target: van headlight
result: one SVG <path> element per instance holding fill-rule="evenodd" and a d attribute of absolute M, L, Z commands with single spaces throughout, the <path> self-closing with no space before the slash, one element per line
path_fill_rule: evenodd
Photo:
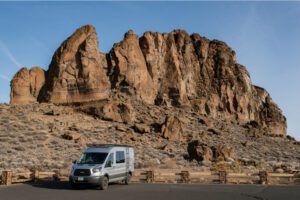
<path fill-rule="evenodd" d="M 93 173 L 97 173 L 101 171 L 101 167 L 99 168 L 94 168 L 92 169 Z"/>

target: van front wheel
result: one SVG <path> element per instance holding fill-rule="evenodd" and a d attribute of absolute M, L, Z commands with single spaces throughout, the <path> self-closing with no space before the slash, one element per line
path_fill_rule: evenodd
<path fill-rule="evenodd" d="M 101 181 L 100 184 L 99 189 L 102 190 L 106 190 L 108 187 L 108 180 L 107 176 L 104 176 Z"/>

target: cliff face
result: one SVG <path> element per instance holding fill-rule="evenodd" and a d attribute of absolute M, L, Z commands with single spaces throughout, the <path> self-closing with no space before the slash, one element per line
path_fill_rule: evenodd
<path fill-rule="evenodd" d="M 84 26 L 78 30 L 64 42 L 61 45 L 56 51 L 52 59 L 52 61 L 46 74 L 46 83 L 39 97 L 39 101 L 59 103 L 65 103 L 89 101 L 108 98 L 109 94 L 109 86 L 110 84 L 106 75 L 106 70 L 107 64 L 104 54 L 99 53 L 98 46 L 98 38 L 94 27 L 90 26 Z"/>
<path fill-rule="evenodd" d="M 152 77 L 150 75 L 147 68 L 147 64 L 145 60 L 141 49 L 139 43 L 139 38 L 132 31 L 128 31 L 125 35 L 124 40 L 119 43 L 115 44 L 109 54 L 108 58 L 109 76 L 112 84 L 112 88 L 115 89 L 115 88 L 122 92 L 126 92 L 127 94 L 136 96 L 139 99 L 151 104 L 153 103 L 156 95 L 155 92 L 156 89 L 153 83 Z"/>
<path fill-rule="evenodd" d="M 173 106 L 184 105 L 188 105 L 199 111 L 200 114 L 209 115 L 215 117 L 219 116 L 231 121 L 237 120 L 242 123 L 253 121 L 266 128 L 273 134 L 286 134 L 286 120 L 278 107 L 272 100 L 269 94 L 262 88 L 252 85 L 249 74 L 246 68 L 236 62 L 235 52 L 225 43 L 220 41 L 215 40 L 211 41 L 197 34 L 192 34 L 190 37 L 184 30 L 176 30 L 172 32 L 165 34 L 149 32 L 145 33 L 140 39 L 140 47 L 144 55 L 148 69 L 149 74 L 151 75 L 155 90 L 155 103 L 159 104 L 170 101 Z"/>
<path fill-rule="evenodd" d="M 88 25 L 79 29 L 62 44 L 55 53 L 45 77 L 45 83 L 37 98 L 32 98 L 32 93 L 28 91 L 28 84 L 31 79 L 26 77 L 22 80 L 25 84 L 21 87 L 16 86 L 20 83 L 17 74 L 12 81 L 11 103 L 17 104 L 21 103 L 30 103 L 34 101 L 60 103 L 83 102 L 114 98 L 120 94 L 137 99 L 149 104 L 179 107 L 183 109 L 192 109 L 200 115 L 205 115 L 222 118 L 227 121 L 237 122 L 243 124 L 255 122 L 262 129 L 270 134 L 279 135 L 286 135 L 286 120 L 281 111 L 264 89 L 253 85 L 248 72 L 245 67 L 236 62 L 235 52 L 225 43 L 217 40 L 209 40 L 197 34 L 188 35 L 184 30 L 175 30 L 169 33 L 146 32 L 140 38 L 131 31 L 126 32 L 123 41 L 116 43 L 108 54 L 99 53 L 97 34 L 94 27 Z M 35 90 L 35 97 L 38 90 Z M 18 74 L 22 72 L 23 68 Z"/>

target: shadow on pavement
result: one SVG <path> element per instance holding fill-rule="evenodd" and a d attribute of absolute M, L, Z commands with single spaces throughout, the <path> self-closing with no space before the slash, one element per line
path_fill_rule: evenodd
<path fill-rule="evenodd" d="M 39 182 L 30 182 L 24 183 L 33 187 L 42 188 L 50 189 L 61 190 L 97 190 L 98 188 L 98 187 L 90 185 L 83 185 L 78 188 L 74 189 L 72 189 L 68 181 L 43 181 Z M 119 183 L 111 183 L 110 182 L 109 187 L 116 187 L 123 186 L 123 184 Z"/>
<path fill-rule="evenodd" d="M 32 182 L 24 183 L 33 187 L 43 188 L 52 189 L 58 189 L 67 190 L 71 190 L 71 188 L 68 181 L 43 181 L 39 182 Z"/>

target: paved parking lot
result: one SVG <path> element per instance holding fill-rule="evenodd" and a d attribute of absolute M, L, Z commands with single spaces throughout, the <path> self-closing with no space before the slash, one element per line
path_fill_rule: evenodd
<path fill-rule="evenodd" d="M 7 187 L 0 187 L 0 200 L 7 200 L 69 200 L 99 199 L 112 200 L 182 200 L 210 200 L 214 199 L 235 200 L 280 200 L 284 199 L 289 200 L 300 200 L 300 186 L 275 186 L 253 185 L 213 185 L 169 184 L 134 184 L 127 186 L 128 185 L 116 184 L 110 185 L 108 191 L 101 191 L 94 188 L 84 188 L 76 190 L 71 190 L 67 182 L 43 182 L 45 183 L 29 184 L 20 184 Z"/>

